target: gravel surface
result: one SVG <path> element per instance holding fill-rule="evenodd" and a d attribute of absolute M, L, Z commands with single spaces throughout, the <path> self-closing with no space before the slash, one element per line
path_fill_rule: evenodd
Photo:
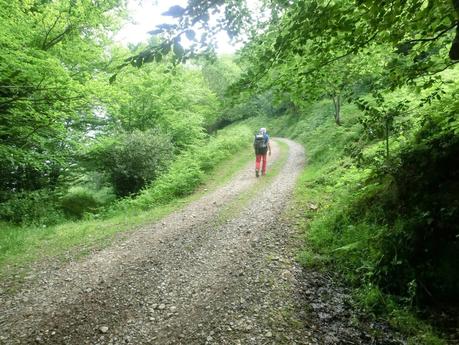
<path fill-rule="evenodd" d="M 245 168 L 226 185 L 157 222 L 129 234 L 128 238 L 117 242 L 110 247 L 59 268 L 53 265 L 32 269 L 25 283 L 13 294 L 0 293 L 0 344 L 326 344 L 339 344 L 340 325 L 334 327 L 330 332 L 318 329 L 321 324 L 337 315 L 333 306 L 324 302 L 315 310 L 311 305 L 311 297 L 320 302 L 319 284 L 330 284 L 322 279 L 306 275 L 294 261 L 294 256 L 300 242 L 294 228 L 283 216 L 296 180 L 305 163 L 304 150 L 300 145 L 285 139 L 274 139 L 270 164 L 279 159 L 279 148 L 275 141 L 282 141 L 288 145 L 288 157 L 278 174 L 267 183 L 255 178 L 253 162 Z M 362 332 L 354 332 L 347 314 L 341 314 L 346 332 L 346 344 L 361 343 Z"/>

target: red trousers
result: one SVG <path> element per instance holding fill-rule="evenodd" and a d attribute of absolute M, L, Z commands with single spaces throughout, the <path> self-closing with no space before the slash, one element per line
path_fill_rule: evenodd
<path fill-rule="evenodd" d="M 267 156 L 267 154 L 256 154 L 256 170 L 260 171 L 260 164 L 262 160 L 262 169 L 261 171 L 263 175 L 266 174 Z"/>

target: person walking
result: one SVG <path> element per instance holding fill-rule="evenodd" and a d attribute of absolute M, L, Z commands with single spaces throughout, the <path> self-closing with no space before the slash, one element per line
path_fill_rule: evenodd
<path fill-rule="evenodd" d="M 271 150 L 269 136 L 267 133 L 266 128 L 260 128 L 254 139 L 254 144 L 253 142 L 256 158 L 255 173 L 256 177 L 260 177 L 260 171 L 262 176 L 266 175 L 267 153 L 271 154 Z M 261 172 L 260 169 L 260 163 L 261 165 Z"/>

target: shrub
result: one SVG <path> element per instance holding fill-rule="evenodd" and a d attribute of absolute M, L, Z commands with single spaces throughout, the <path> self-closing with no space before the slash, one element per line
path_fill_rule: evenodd
<path fill-rule="evenodd" d="M 17 224 L 32 224 L 48 225 L 57 223 L 63 219 L 63 216 L 59 209 L 55 192 L 45 189 L 34 191 L 17 193 L 7 201 L 0 204 L 0 219 Z"/>
<path fill-rule="evenodd" d="M 405 295 L 407 284 L 414 279 L 422 288 L 417 291 L 417 298 L 432 300 L 432 299 L 458 303 L 459 275 L 457 268 L 459 261 L 457 254 L 459 246 L 457 234 L 457 225 L 459 221 L 459 170 L 457 166 L 457 158 L 459 151 L 459 138 L 443 134 L 434 139 L 427 140 L 402 152 L 400 156 L 400 165 L 394 170 L 393 177 L 394 181 L 390 188 L 386 188 L 385 196 L 391 192 L 396 196 L 392 207 L 387 207 L 386 203 L 380 202 L 385 213 L 385 219 L 396 219 L 391 232 L 385 232 L 381 248 L 386 258 L 379 263 L 384 269 L 381 279 L 388 290 L 397 294 Z M 395 259 L 399 265 L 391 264 Z"/>
<path fill-rule="evenodd" d="M 125 196 L 134 193 L 136 193 L 153 180 L 164 170 L 172 158 L 173 152 L 173 146 L 170 139 L 164 134 L 157 130 L 149 130 L 144 132 L 140 131 L 135 131 L 131 133 L 124 133 L 115 139 L 107 139 L 103 140 L 98 144 L 91 148 L 86 157 L 93 167 L 101 171 L 108 173 L 114 188 L 115 192 L 118 196 Z"/>
<path fill-rule="evenodd" d="M 210 171 L 213 167 L 224 159 L 232 155 L 245 145 L 252 139 L 251 132 L 246 126 L 237 126 L 222 131 L 215 137 L 210 137 L 207 142 L 203 140 L 201 145 L 196 145 L 191 147 L 185 152 L 179 155 L 169 167 L 167 171 L 157 179 L 151 183 L 149 187 L 143 190 L 139 196 L 135 199 L 121 201 L 116 207 L 130 206 L 135 208 L 139 207 L 145 209 L 150 208 L 157 204 L 165 203 L 177 197 L 191 194 L 202 181 L 206 172 Z"/>
<path fill-rule="evenodd" d="M 66 216 L 79 219 L 82 217 L 85 212 L 95 212 L 98 206 L 98 203 L 95 197 L 91 191 L 83 187 L 72 187 L 69 191 L 61 200 L 61 206 Z"/>
<path fill-rule="evenodd" d="M 70 188 L 66 195 L 61 198 L 61 207 L 67 217 L 75 219 L 81 219 L 85 213 L 95 213 L 103 206 L 113 201 L 115 198 L 111 188 L 105 187 L 97 191 L 81 186 L 79 186 Z"/>

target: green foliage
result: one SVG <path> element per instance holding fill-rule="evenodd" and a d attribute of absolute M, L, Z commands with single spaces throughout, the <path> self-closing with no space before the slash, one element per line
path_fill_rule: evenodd
<path fill-rule="evenodd" d="M 357 288 L 357 299 L 367 312 L 386 316 L 394 325 L 410 336 L 410 341 L 422 344 L 443 344 L 431 329 L 413 315 L 416 308 L 440 300 L 455 304 L 458 279 L 455 269 L 459 263 L 453 252 L 457 252 L 457 208 L 458 198 L 456 165 L 452 163 L 458 155 L 457 137 L 454 133 L 454 125 L 445 127 L 445 116 L 451 118 L 457 103 L 446 98 L 443 102 L 448 104 L 440 117 L 437 113 L 440 102 L 424 106 L 425 110 L 400 114 L 394 122 L 395 131 L 391 140 L 391 157 L 386 157 L 384 147 L 384 137 L 368 136 L 368 127 L 362 126 L 361 118 L 367 115 L 351 104 L 343 106 L 343 126 L 336 126 L 331 115 L 333 108 L 328 100 L 309 105 L 303 105 L 298 112 L 279 117 L 264 117 L 247 121 L 252 126 L 266 126 L 271 134 L 288 136 L 304 143 L 307 151 L 308 165 L 299 181 L 296 196 L 298 218 L 305 230 L 306 246 L 298 257 L 303 264 L 323 269 L 331 266 L 342 273 L 343 277 Z M 396 104 L 400 98 L 408 98 L 415 102 L 425 96 L 402 91 L 394 95 L 387 93 L 385 99 Z"/>
<path fill-rule="evenodd" d="M 69 217 L 78 219 L 82 218 L 85 212 L 96 212 L 98 204 L 93 194 L 89 190 L 82 187 L 74 187 L 70 189 L 66 195 L 62 197 L 61 202 L 61 206 L 65 214 Z"/>
<path fill-rule="evenodd" d="M 392 310 L 391 315 L 390 321 L 392 326 L 403 331 L 406 334 L 410 335 L 407 343 L 410 345 L 422 344 L 423 345 L 445 345 L 448 343 L 439 337 L 432 328 L 431 326 L 415 317 L 412 312 L 405 310 L 396 308 Z"/>
<path fill-rule="evenodd" d="M 160 175 L 172 158 L 173 146 L 168 136 L 157 130 L 151 130 L 144 132 L 137 130 L 130 133 L 126 133 L 120 134 L 117 138 L 109 137 L 90 148 L 86 156 L 91 165 L 97 169 L 108 174 L 117 195 L 124 196 L 137 192 Z"/>
<path fill-rule="evenodd" d="M 406 286 L 410 280 L 410 276 L 423 287 L 417 294 L 418 298 L 427 298 L 426 294 L 454 302 L 457 298 L 455 291 L 459 288 L 459 275 L 453 268 L 459 263 L 457 257 L 453 254 L 459 247 L 455 225 L 459 220 L 459 186 L 458 182 L 459 171 L 456 166 L 457 156 L 459 152 L 459 140 L 457 136 L 445 134 L 440 137 L 424 140 L 413 147 L 407 148 L 400 154 L 400 164 L 393 176 L 394 180 L 387 190 L 395 193 L 393 202 L 384 207 L 388 219 L 392 218 L 398 221 L 391 232 L 384 234 L 384 250 L 386 257 L 380 264 L 391 268 L 384 272 L 383 280 L 389 282 L 386 287 L 392 291 L 398 292 L 398 286 Z M 394 258 L 401 263 L 399 268 L 388 265 L 388 258 Z M 398 247 L 404 248 L 404 250 L 394 250 Z M 411 271 L 408 275 L 407 268 Z"/>
<path fill-rule="evenodd" d="M 230 156 L 242 148 L 250 142 L 252 138 L 250 129 L 245 126 L 236 126 L 219 132 L 216 137 L 210 137 L 206 143 L 202 143 L 193 147 L 189 150 L 177 156 L 173 163 L 169 166 L 167 171 L 157 179 L 147 188 L 141 192 L 139 196 L 132 200 L 123 201 L 116 207 L 132 207 L 146 209 L 151 208 L 159 204 L 163 204 L 178 197 L 184 196 L 192 193 L 203 180 L 204 176 L 217 164 Z"/>
<path fill-rule="evenodd" d="M 243 49 L 243 58 L 247 68 L 240 82 L 235 86 L 237 90 L 272 88 L 285 96 L 286 92 L 296 104 L 328 92 L 348 94 L 360 83 L 359 79 L 363 77 L 370 80 L 370 89 L 393 89 L 406 83 L 417 84 L 419 76 L 431 76 L 449 67 L 448 54 L 459 14 L 454 11 L 453 2 L 432 3 L 421 0 L 399 1 L 388 3 L 378 3 L 371 1 L 353 1 L 344 0 L 331 3 L 327 1 L 298 1 L 287 6 L 275 2 L 271 3 L 272 18 L 257 26 L 262 28 Z"/>
<path fill-rule="evenodd" d="M 60 199 L 60 205 L 66 216 L 71 219 L 82 219 L 85 213 L 95 213 L 99 211 L 101 207 L 107 205 L 115 199 L 115 196 L 110 188 L 106 187 L 96 191 L 87 187 L 79 186 L 70 188 L 68 192 Z"/>
<path fill-rule="evenodd" d="M 216 60 L 211 62 L 206 60 L 203 64 L 202 69 L 203 76 L 206 80 L 211 90 L 219 97 L 222 102 L 229 101 L 226 97 L 226 93 L 228 88 L 232 83 L 236 82 L 239 77 L 241 72 L 240 67 L 233 61 L 234 59 L 228 56 L 223 56 Z"/>
<path fill-rule="evenodd" d="M 58 200 L 55 192 L 47 189 L 44 189 L 26 193 L 16 193 L 7 201 L 0 204 L 0 219 L 17 224 L 41 224 L 46 225 L 58 223 L 64 219 L 63 214 L 58 209 Z"/>
<path fill-rule="evenodd" d="M 238 120 L 269 114 L 273 113 L 272 96 L 271 91 L 263 94 L 245 96 L 241 95 L 240 99 L 232 99 L 227 96 L 228 88 L 240 77 L 241 71 L 241 67 L 235 63 L 233 58 L 227 57 L 220 57 L 217 61 L 203 63 L 202 70 L 203 75 L 212 91 L 218 96 L 222 109 L 220 115 L 207 127 L 210 132 L 220 129 Z"/>
<path fill-rule="evenodd" d="M 79 136 L 79 130 L 94 120 L 91 108 L 94 103 L 91 90 L 88 86 L 92 76 L 104 61 L 103 46 L 108 30 L 114 28 L 114 22 L 118 16 L 121 2 L 113 0 L 97 3 L 82 1 L 77 2 L 66 0 L 47 2 L 30 1 L 20 2 L 1 0 L 0 5 L 0 84 L 0 193 L 5 194 L 16 191 L 34 190 L 46 187 L 54 188 L 61 173 L 71 165 L 71 156 L 75 149 L 75 138 Z M 9 198 L 2 195 L 3 200 Z"/>
<path fill-rule="evenodd" d="M 203 127 L 212 125 L 217 119 L 218 103 L 217 98 L 209 88 L 200 71 L 180 66 L 173 66 L 167 61 L 161 64 L 144 66 L 141 70 L 132 68 L 126 69 L 118 76 L 117 81 L 113 86 L 112 94 L 107 97 L 113 101 L 109 106 L 112 126 L 128 131 L 136 129 L 144 131 L 148 129 L 159 128 L 170 135 L 176 147 L 183 148 L 201 138 L 203 134 Z"/>
<path fill-rule="evenodd" d="M 361 284 L 374 283 L 386 292 L 407 298 L 412 294 L 411 281 L 424 288 L 415 290 L 415 302 L 434 294 L 436 299 L 444 298 L 451 301 L 456 298 L 453 291 L 457 289 L 458 276 L 451 270 L 456 259 L 451 253 L 457 249 L 455 225 L 457 221 L 457 170 L 452 162 L 457 155 L 457 137 L 446 134 L 435 139 L 424 139 L 414 146 L 412 141 L 399 149 L 397 157 L 381 166 L 377 164 L 371 169 L 359 169 L 355 162 L 346 157 L 348 151 L 343 141 L 352 140 L 358 127 L 339 128 L 333 129 L 325 123 L 315 122 L 321 117 L 319 112 L 306 121 L 300 120 L 296 126 L 304 133 L 304 141 L 310 149 L 310 165 L 301 182 L 302 197 L 309 203 L 319 204 L 322 211 L 317 214 L 306 211 L 315 221 L 308 223 L 308 244 L 320 256 L 326 255 L 336 263 L 350 279 Z M 335 134 L 324 136 L 324 129 Z M 297 132 L 293 129 L 291 134 L 295 137 Z"/>
<path fill-rule="evenodd" d="M 205 128 L 211 128 L 219 119 L 219 101 L 208 85 L 211 79 L 205 79 L 197 66 L 179 66 L 174 63 L 173 52 L 176 56 L 184 53 L 177 41 L 172 52 L 166 47 L 161 53 L 161 60 L 142 69 L 126 68 L 119 74 L 117 82 L 109 86 L 108 79 L 115 66 L 123 63 L 128 56 L 146 47 L 142 45 L 129 51 L 114 44 L 109 38 L 110 32 L 117 29 L 125 5 L 124 1 L 112 0 L 101 3 L 82 1 L 60 0 L 42 3 L 33 1 L 22 4 L 0 1 L 1 36 L 0 74 L 0 202 L 4 210 L 2 219 L 18 222 L 27 218 L 26 222 L 31 222 L 36 212 L 19 212 L 13 217 L 11 210 L 20 206 L 21 200 L 25 202 L 24 210 L 33 206 L 27 200 L 27 193 L 43 194 L 47 190 L 71 190 L 64 198 L 66 215 L 79 218 L 85 210 L 93 208 L 89 194 L 99 193 L 100 189 L 78 181 L 79 176 L 91 174 L 93 169 L 108 177 L 118 197 L 136 193 L 162 173 L 173 156 L 201 142 L 205 135 Z M 59 213 L 59 201 L 48 207 Z M 79 201 L 88 205 L 76 211 Z M 158 39 L 151 39 L 149 47 L 158 44 Z M 90 188 L 91 192 L 87 195 L 80 188 Z M 187 37 L 193 39 L 193 32 L 187 31 Z"/>
<path fill-rule="evenodd" d="M 364 310 L 369 313 L 376 313 L 380 314 L 383 312 L 387 312 L 388 307 L 389 309 L 387 298 L 381 290 L 376 286 L 372 284 L 367 284 L 358 290 L 357 294 L 358 300 L 363 309 Z"/>
<path fill-rule="evenodd" d="M 112 205 L 108 211 L 98 207 L 98 214 L 94 215 L 86 213 L 83 220 L 66 222 L 51 226 L 34 225 L 16 226 L 10 223 L 0 222 L 0 271 L 20 262 L 21 266 L 44 256 L 51 257 L 73 250 L 104 247 L 110 244 L 114 233 L 134 230 L 138 224 L 150 224 L 194 199 L 193 195 L 187 198 L 170 198 L 168 204 L 163 197 L 163 205 L 148 205 L 143 203 L 145 199 L 138 203 L 134 199 L 121 201 L 116 207 Z M 252 155 L 250 145 L 252 137 L 248 129 L 242 126 L 236 126 L 231 130 L 222 130 L 217 137 L 210 138 L 199 147 L 194 147 L 193 151 L 194 159 L 198 159 L 199 163 L 205 164 L 205 173 L 201 172 L 199 184 L 205 183 L 205 187 L 197 195 L 201 195 L 208 189 L 212 189 L 222 184 L 241 168 L 247 164 Z M 68 194 L 81 189 L 99 204 L 109 204 L 114 196 L 110 188 L 105 187 L 105 181 L 102 175 L 97 173 L 90 173 L 79 177 L 76 183 L 81 187 L 72 187 Z M 213 163 L 220 162 L 217 166 L 211 166 L 205 160 L 209 157 L 213 157 Z M 170 189 L 173 189 L 174 180 L 170 180 Z M 243 148 L 242 152 L 235 148 Z M 141 209 L 148 208 L 147 212 Z M 201 158 L 200 151 L 204 153 Z M 188 181 L 185 177 L 184 184 Z"/>

